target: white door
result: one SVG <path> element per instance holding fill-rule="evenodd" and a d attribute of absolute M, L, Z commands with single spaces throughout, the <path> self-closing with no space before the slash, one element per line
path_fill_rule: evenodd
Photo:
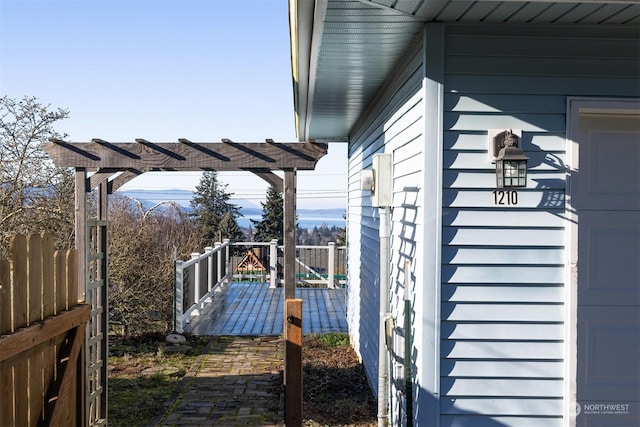
<path fill-rule="evenodd" d="M 578 152 L 579 159 L 571 195 L 571 205 L 575 210 L 577 221 L 577 321 L 576 388 L 579 411 L 575 421 L 578 426 L 640 426 L 640 114 L 631 110 L 624 113 L 612 109 L 610 113 L 597 112 L 579 114 Z"/>

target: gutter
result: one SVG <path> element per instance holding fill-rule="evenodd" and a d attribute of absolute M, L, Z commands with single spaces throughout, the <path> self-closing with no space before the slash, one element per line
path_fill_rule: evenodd
<path fill-rule="evenodd" d="M 317 63 L 318 44 L 321 38 L 323 17 L 327 7 L 326 0 L 289 0 L 289 17 L 291 58 L 296 134 L 299 141 L 307 141 L 309 136 L 308 131 L 308 117 L 310 117 L 310 103 L 313 99 L 312 80 L 310 74 L 314 70 L 313 66 Z M 314 25 L 317 21 L 321 25 Z M 311 45 L 315 42 L 316 48 Z M 316 15 L 320 13 L 321 17 Z"/>

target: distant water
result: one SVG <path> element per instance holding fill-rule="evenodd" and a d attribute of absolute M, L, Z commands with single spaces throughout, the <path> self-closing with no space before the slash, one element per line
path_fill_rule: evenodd
<path fill-rule="evenodd" d="M 305 229 L 311 229 L 325 225 L 330 228 L 333 226 L 344 228 L 346 224 L 345 219 L 341 217 L 316 215 L 317 216 L 303 217 L 299 217 L 297 222 L 299 227 Z M 237 222 L 240 227 L 247 228 L 252 227 L 251 219 L 259 221 L 261 219 L 261 215 L 250 215 L 238 218 Z"/>
<path fill-rule="evenodd" d="M 172 190 L 120 190 L 118 194 L 138 199 L 147 210 L 158 203 L 171 200 L 174 201 L 187 211 L 191 211 L 190 202 L 194 194 L 192 191 L 170 189 Z M 304 229 L 311 229 L 325 225 L 328 227 L 336 226 L 344 229 L 346 222 L 343 216 L 345 209 L 329 208 L 325 209 L 297 209 L 298 225 Z M 237 222 L 240 227 L 249 228 L 251 224 L 250 219 L 257 220 L 261 220 L 262 216 L 262 209 L 245 200 L 239 199 L 232 199 L 231 202 L 239 207 L 243 217 L 238 218 Z"/>

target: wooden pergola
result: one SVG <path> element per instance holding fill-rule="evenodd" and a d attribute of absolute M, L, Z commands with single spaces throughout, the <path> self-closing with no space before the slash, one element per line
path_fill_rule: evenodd
<path fill-rule="evenodd" d="M 146 172 L 155 171 L 247 171 L 260 177 L 283 193 L 284 205 L 284 295 L 286 307 L 292 307 L 292 312 L 285 311 L 285 388 L 287 425 L 300 424 L 302 419 L 301 359 L 293 335 L 301 334 L 301 303 L 298 311 L 294 302 L 295 296 L 296 194 L 296 174 L 298 170 L 313 170 L 318 162 L 327 152 L 327 145 L 313 142 L 299 143 L 276 143 L 268 138 L 265 142 L 239 143 L 223 138 L 222 142 L 196 143 L 182 138 L 175 142 L 152 142 L 139 138 L 132 142 L 110 142 L 100 139 L 94 139 L 89 142 L 68 142 L 56 139 L 44 144 L 43 148 L 52 158 L 56 166 L 75 168 L 75 241 L 79 256 L 79 293 L 92 308 L 87 339 L 86 367 L 87 371 L 87 425 L 106 425 L 107 403 L 105 390 L 107 378 L 108 310 L 107 298 L 108 196 L 129 181 Z M 95 218 L 90 218 L 87 195 L 96 190 Z M 284 171 L 284 179 L 273 172 Z"/>

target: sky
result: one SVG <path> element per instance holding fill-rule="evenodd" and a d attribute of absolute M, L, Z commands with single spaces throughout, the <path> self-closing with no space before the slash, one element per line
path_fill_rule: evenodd
<path fill-rule="evenodd" d="M 239 142 L 263 142 L 267 137 L 279 142 L 296 142 L 289 39 L 288 1 L 282 0 L 0 0 L 0 94 L 17 99 L 33 95 L 43 104 L 68 110 L 70 117 L 56 125 L 56 131 L 67 134 L 67 141 L 85 142 L 98 138 L 112 142 L 132 142 L 137 138 L 158 142 L 176 142 L 180 137 L 196 142 L 219 142 L 223 137 Z M 346 204 L 346 144 L 330 144 L 329 154 L 320 160 L 315 172 L 298 171 L 298 208 L 344 208 Z M 129 182 L 123 189 L 179 189 L 194 190 L 200 178 L 200 173 L 173 172 L 169 173 L 147 173 Z M 267 183 L 247 172 L 219 172 L 219 179 L 236 198 L 248 200 L 258 206 L 265 196 Z"/>

